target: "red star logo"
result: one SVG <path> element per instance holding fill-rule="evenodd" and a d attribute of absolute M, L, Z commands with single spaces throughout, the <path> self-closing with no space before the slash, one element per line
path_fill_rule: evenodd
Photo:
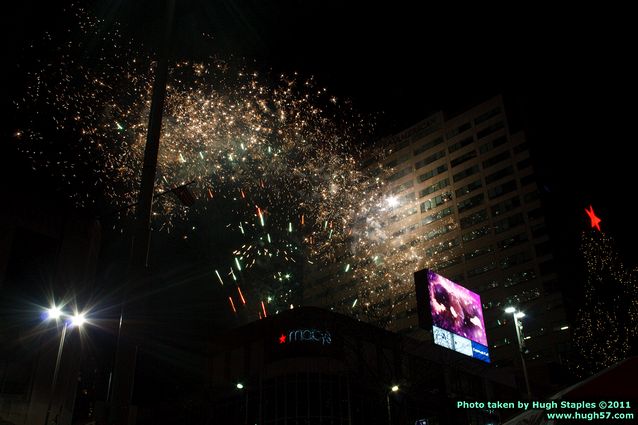
<path fill-rule="evenodd" d="M 280 344 L 284 344 L 286 341 L 286 337 L 283 333 L 279 338 L 279 342 Z"/>
<path fill-rule="evenodd" d="M 591 221 L 591 228 L 595 228 L 599 231 L 601 231 L 599 224 L 602 221 L 595 214 L 592 206 L 590 204 L 589 210 L 585 208 L 585 211 L 589 217 Z"/>

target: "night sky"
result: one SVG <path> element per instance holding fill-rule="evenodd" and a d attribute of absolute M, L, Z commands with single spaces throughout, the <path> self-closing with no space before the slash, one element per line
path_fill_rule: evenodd
<path fill-rule="evenodd" d="M 516 126 L 526 129 L 546 202 L 551 211 L 548 220 L 559 248 L 576 249 L 580 231 L 589 224 L 583 209 L 591 203 L 602 221 L 601 227 L 618 241 L 628 261 L 636 263 L 632 245 L 638 235 L 634 223 L 633 205 L 635 162 L 631 151 L 636 140 L 636 68 L 631 40 L 636 39 L 635 26 L 630 25 L 627 10 L 559 9 L 536 5 L 523 8 L 484 8 L 477 6 L 401 5 L 394 1 L 376 4 L 329 1 L 218 1 L 190 0 L 177 2 L 173 57 L 196 59 L 213 55 L 226 60 L 242 62 L 259 70 L 310 75 L 338 97 L 350 99 L 355 109 L 378 117 L 378 136 L 394 133 L 441 109 L 453 115 L 497 94 L 503 94 Z M 51 2 L 28 1 L 9 5 L 3 16 L 3 56 L 6 72 L 3 77 L 4 92 L 20 96 L 22 70 L 16 67 L 23 59 L 23 46 L 30 40 L 39 38 L 42 30 L 64 31 L 63 12 Z M 155 52 L 162 12 L 159 1 L 95 1 L 88 7 L 105 20 L 104 29 L 120 21 L 124 34 L 141 43 L 148 52 Z M 2 120 L 2 190 L 9 195 L 26 190 L 34 196 L 54 197 L 46 177 L 31 171 L 29 163 L 16 152 L 10 136 L 14 123 Z M 8 96 L 2 101 L 8 117 L 12 117 Z"/>

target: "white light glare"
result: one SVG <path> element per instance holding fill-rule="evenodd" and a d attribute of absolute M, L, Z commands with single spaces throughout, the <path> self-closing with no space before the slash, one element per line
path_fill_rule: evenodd
<path fill-rule="evenodd" d="M 386 204 L 389 208 L 393 208 L 397 206 L 399 203 L 398 199 L 394 196 L 389 196 L 391 197 L 386 198 Z"/>
<path fill-rule="evenodd" d="M 71 320 L 71 326 L 77 327 L 81 327 L 86 321 L 85 315 L 81 313 L 78 313 L 73 316 Z"/>
<path fill-rule="evenodd" d="M 53 306 L 47 310 L 47 315 L 48 319 L 58 319 L 62 314 L 62 312 L 60 308 L 56 306 Z"/>

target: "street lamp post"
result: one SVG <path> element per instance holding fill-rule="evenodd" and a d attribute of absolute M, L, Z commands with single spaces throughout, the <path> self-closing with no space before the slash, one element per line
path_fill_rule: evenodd
<path fill-rule="evenodd" d="M 236 383 L 236 388 L 244 393 L 244 421 L 245 425 L 249 424 L 248 423 L 248 393 L 244 386 L 244 384 L 240 382 Z"/>
<path fill-rule="evenodd" d="M 44 425 L 48 425 L 51 411 L 52 404 L 58 377 L 60 363 L 66 337 L 67 329 L 70 326 L 74 326 L 81 327 L 85 322 L 84 314 L 77 314 L 69 321 L 64 321 L 62 329 L 54 371 L 45 419 L 44 421 Z M 47 317 L 49 320 L 54 319 L 57 321 L 63 314 L 59 307 L 52 307 L 47 312 Z"/>
<path fill-rule="evenodd" d="M 523 312 L 519 311 L 514 307 L 507 307 L 505 310 L 506 313 L 512 314 L 513 319 L 516 332 L 516 336 L 518 348 L 519 353 L 526 387 L 527 394 L 527 398 L 530 399 L 532 398 L 531 390 L 523 351 L 524 344 L 522 338 L 522 331 L 521 333 L 522 325 L 522 319 L 525 315 Z"/>
<path fill-rule="evenodd" d="M 399 386 L 397 385 L 393 385 L 390 390 L 391 391 L 386 392 L 387 411 L 388 415 L 388 425 L 392 425 L 391 407 L 390 402 L 390 394 L 399 390 Z"/>

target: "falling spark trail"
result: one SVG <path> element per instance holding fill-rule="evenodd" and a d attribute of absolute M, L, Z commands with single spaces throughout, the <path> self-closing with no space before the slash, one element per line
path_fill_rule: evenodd
<path fill-rule="evenodd" d="M 237 285 L 238 292 L 241 300 L 244 305 L 246 304 L 246 301 L 244 297 L 240 287 L 238 286 Z"/>
<path fill-rule="evenodd" d="M 231 296 L 228 297 L 228 298 L 232 309 L 234 313 L 237 313 L 237 310 L 236 310 L 234 302 Z"/>
<path fill-rule="evenodd" d="M 218 271 L 219 270 L 215 270 L 215 272 L 222 286 L 223 284 L 224 286 L 224 283 Z"/>

